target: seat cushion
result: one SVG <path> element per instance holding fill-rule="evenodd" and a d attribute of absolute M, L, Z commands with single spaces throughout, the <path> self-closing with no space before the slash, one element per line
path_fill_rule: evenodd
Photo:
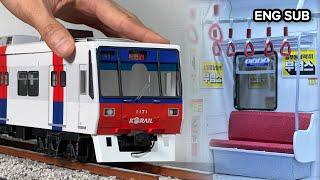
<path fill-rule="evenodd" d="M 293 137 L 295 130 L 295 113 L 271 112 L 262 112 L 236 111 L 231 113 L 229 124 L 229 140 L 245 141 L 260 142 L 270 143 L 289 144 L 293 144 Z M 311 117 L 311 114 L 304 113 L 300 113 L 299 117 L 300 123 L 300 129 L 303 130 L 308 129 Z"/>
<path fill-rule="evenodd" d="M 249 141 L 229 140 L 223 140 L 213 139 L 212 141 L 211 139 L 210 145 L 213 147 L 234 148 L 248 150 L 263 151 L 270 152 L 285 153 L 289 154 L 293 154 L 293 145 L 291 144 L 283 144 L 273 143 L 255 142 Z"/>

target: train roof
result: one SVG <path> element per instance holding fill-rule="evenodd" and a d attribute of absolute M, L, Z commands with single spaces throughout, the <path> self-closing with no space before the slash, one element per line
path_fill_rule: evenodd
<path fill-rule="evenodd" d="M 0 37 L 0 46 L 8 46 L 7 51 L 4 53 L 7 55 L 18 54 L 41 53 L 51 52 L 51 50 L 46 44 L 46 43 L 39 38 L 34 36 L 15 35 L 15 36 L 4 37 Z M 76 45 L 82 45 L 80 44 L 86 45 L 90 48 L 96 48 L 100 46 L 124 47 L 139 47 L 144 48 L 175 49 L 180 50 L 180 47 L 177 45 L 166 44 L 144 43 L 139 42 L 127 39 L 117 38 L 75 38 Z"/>

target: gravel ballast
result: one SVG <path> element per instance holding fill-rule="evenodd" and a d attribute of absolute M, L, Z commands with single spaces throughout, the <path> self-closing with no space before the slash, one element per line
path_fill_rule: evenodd
<path fill-rule="evenodd" d="M 0 178 L 11 180 L 18 180 L 22 179 L 27 180 L 36 180 L 40 179 L 49 180 L 88 180 L 86 179 L 95 180 L 116 180 L 116 177 L 104 177 L 92 174 L 86 171 L 80 171 L 67 169 L 41 163 L 33 161 L 27 159 L 23 159 L 0 154 Z"/>

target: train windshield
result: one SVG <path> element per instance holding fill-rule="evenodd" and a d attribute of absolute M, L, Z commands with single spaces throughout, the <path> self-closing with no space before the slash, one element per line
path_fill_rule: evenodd
<path fill-rule="evenodd" d="M 181 97 L 181 85 L 180 70 L 179 61 L 171 62 L 163 61 L 165 62 L 160 62 L 156 59 L 149 60 L 144 62 L 138 61 L 129 61 L 125 59 L 116 60 L 112 61 L 102 61 L 100 56 L 99 71 L 99 76 L 100 90 L 101 96 L 106 97 L 126 97 L 139 99 L 143 97 L 152 98 L 176 98 Z"/>
<path fill-rule="evenodd" d="M 121 64 L 121 74 L 122 80 L 123 96 L 129 97 L 134 96 L 156 97 L 160 96 L 159 82 L 158 73 L 158 67 L 157 63 L 147 64 L 122 63 Z"/>

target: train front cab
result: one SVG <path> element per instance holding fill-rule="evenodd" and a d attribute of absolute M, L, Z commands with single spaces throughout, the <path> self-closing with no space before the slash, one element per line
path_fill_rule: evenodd
<path fill-rule="evenodd" d="M 238 53 L 235 58 L 234 65 L 235 94 L 234 101 L 235 111 L 231 112 L 229 119 L 228 139 L 212 139 L 210 143 L 210 148 L 213 154 L 214 168 L 214 173 L 219 176 L 231 179 L 252 178 L 275 179 L 317 179 L 319 175 L 316 175 L 318 165 L 316 161 L 318 156 L 319 146 L 317 141 L 319 134 L 318 113 L 299 113 L 299 130 L 295 130 L 295 112 L 281 112 L 277 110 L 279 100 L 289 102 L 285 98 L 288 93 L 290 86 L 284 83 L 296 79 L 288 79 L 284 80 L 278 77 L 278 68 L 277 55 L 271 58 L 266 58 L 261 51 L 253 58 L 245 58 L 244 53 Z M 283 84 L 278 86 L 278 80 Z M 280 86 L 288 86 L 282 89 Z"/>
<path fill-rule="evenodd" d="M 175 161 L 175 136 L 180 133 L 182 118 L 182 98 L 179 49 L 173 49 L 131 48 L 121 47 L 100 47 L 97 51 L 98 70 L 100 98 L 100 114 L 97 132 L 97 136 L 93 137 L 95 147 L 97 162 L 116 162 L 171 161 Z"/>

